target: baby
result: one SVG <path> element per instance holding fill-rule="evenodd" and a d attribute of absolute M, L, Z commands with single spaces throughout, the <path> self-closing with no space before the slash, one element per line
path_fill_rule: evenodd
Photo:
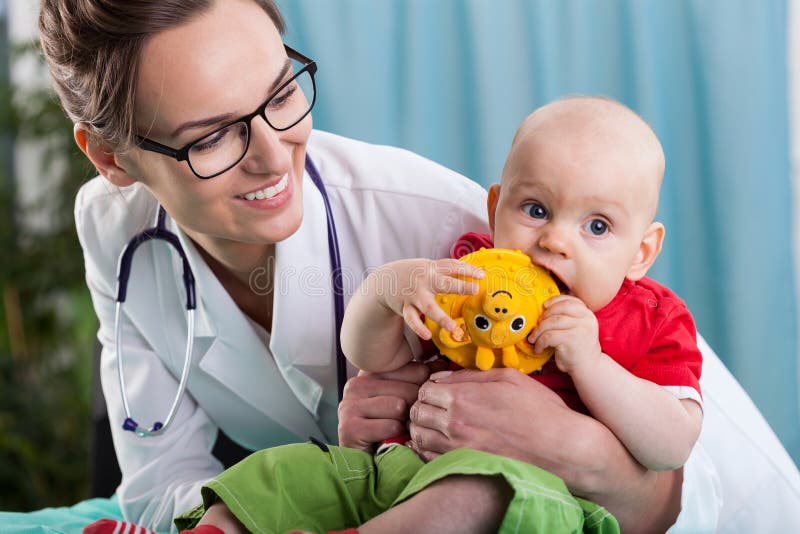
<path fill-rule="evenodd" d="M 530 256 L 533 262 L 552 272 L 563 293 L 546 302 L 543 317 L 528 339 L 537 353 L 554 347 L 554 360 L 534 377 L 557 391 L 572 408 L 586 411 L 609 427 L 639 462 L 652 471 L 680 468 L 688 457 L 701 429 L 702 413 L 699 383 L 701 360 L 693 321 L 683 302 L 668 289 L 644 277 L 661 250 L 665 227 L 654 221 L 664 166 L 664 155 L 656 135 L 644 121 L 624 105 L 604 98 L 572 97 L 548 104 L 527 117 L 517 132 L 499 184 L 490 187 L 488 203 L 491 237 L 468 234 L 454 248 L 468 252 L 482 246 L 518 249 Z M 412 354 L 403 336 L 404 322 L 424 340 L 432 336 L 420 318 L 422 313 L 453 332 L 456 324 L 434 303 L 435 292 L 469 293 L 477 288 L 453 275 L 479 276 L 474 268 L 448 260 L 411 259 L 387 264 L 371 275 L 349 303 L 342 334 L 344 353 L 358 368 L 378 373 L 393 370 L 408 362 Z M 383 291 L 380 282 L 393 279 L 401 291 Z M 388 341 L 396 350 L 377 350 Z"/>
<path fill-rule="evenodd" d="M 661 250 L 665 227 L 654 220 L 664 166 L 664 154 L 652 129 L 629 108 L 605 98 L 573 97 L 549 103 L 526 118 L 515 136 L 500 182 L 490 188 L 488 202 L 491 237 L 467 233 L 454 248 L 463 254 L 483 246 L 519 249 L 554 276 L 563 294 L 547 300 L 541 320 L 527 338 L 537 353 L 553 347 L 555 357 L 532 377 L 551 387 L 574 409 L 587 412 L 607 426 L 642 465 L 651 470 L 676 469 L 686 461 L 702 427 L 700 385 L 701 355 L 696 345 L 694 323 L 683 302 L 666 288 L 644 277 Z M 456 449 L 425 463 L 407 446 L 390 446 L 377 454 L 317 443 L 285 446 L 258 452 L 209 483 L 203 490 L 205 505 L 179 526 L 191 526 L 208 509 L 200 524 L 223 526 L 226 531 L 291 528 L 312 531 L 359 526 L 359 532 L 444 531 L 429 518 L 413 514 L 380 514 L 397 510 L 418 493 L 424 494 L 433 518 L 441 479 L 468 474 L 502 478 L 511 490 L 492 499 L 502 504 L 501 518 L 531 532 L 589 531 L 618 532 L 617 520 L 601 507 L 570 494 L 561 479 L 526 462 L 469 449 Z M 424 340 L 432 337 L 420 316 L 425 315 L 453 333 L 458 326 L 435 303 L 435 293 L 475 294 L 482 270 L 455 259 L 409 259 L 386 264 L 367 276 L 348 304 L 341 335 L 344 353 L 360 369 L 378 373 L 396 370 L 415 358 L 405 325 Z M 488 530 L 478 502 L 465 502 L 454 532 Z"/>

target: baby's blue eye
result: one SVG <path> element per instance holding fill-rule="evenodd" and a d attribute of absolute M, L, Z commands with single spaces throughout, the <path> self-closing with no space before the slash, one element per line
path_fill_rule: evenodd
<path fill-rule="evenodd" d="M 599 236 L 603 235 L 608 232 L 608 224 L 604 221 L 600 219 L 594 219 L 585 224 L 585 228 L 588 232 L 595 236 Z"/>
<path fill-rule="evenodd" d="M 531 217 L 535 219 L 545 219 L 547 216 L 547 211 L 541 204 L 535 203 L 529 203 L 531 204 L 526 204 L 523 208 L 526 213 Z"/>

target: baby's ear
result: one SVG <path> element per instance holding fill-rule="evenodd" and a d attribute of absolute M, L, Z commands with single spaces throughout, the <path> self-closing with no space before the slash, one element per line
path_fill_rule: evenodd
<path fill-rule="evenodd" d="M 491 185 L 488 192 L 487 203 L 488 219 L 491 238 L 494 239 L 495 217 L 496 210 L 500 193 L 500 189 L 501 187 L 499 183 L 496 183 Z"/>
<path fill-rule="evenodd" d="M 118 159 L 113 147 L 103 142 L 96 137 L 87 123 L 80 122 L 75 124 L 74 129 L 74 138 L 76 143 L 80 149 L 92 163 L 100 174 L 113 184 L 119 187 L 129 186 L 137 180 L 128 174 L 126 170 L 119 166 Z"/>
<path fill-rule="evenodd" d="M 643 278 L 660 253 L 663 243 L 665 233 L 665 229 L 662 223 L 658 222 L 652 222 L 645 232 L 634 260 L 627 273 L 626 278 L 634 281 Z"/>

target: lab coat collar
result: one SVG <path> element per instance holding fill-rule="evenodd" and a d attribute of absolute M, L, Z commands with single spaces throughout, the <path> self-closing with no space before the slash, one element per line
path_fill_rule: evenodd
<path fill-rule="evenodd" d="M 270 347 L 272 355 L 266 353 L 264 345 L 248 319 L 242 313 L 230 313 L 237 306 L 200 254 L 194 243 L 169 216 L 165 225 L 178 236 L 194 274 L 198 307 L 195 313 L 195 338 L 208 337 L 207 343 L 195 343 L 199 347 L 205 347 L 206 351 L 196 351 L 193 357 L 201 369 L 246 401 L 300 437 L 323 435 L 316 421 L 316 411 L 322 388 L 290 363 L 285 356 L 291 353 L 291 343 L 300 345 L 306 338 L 294 329 L 284 336 L 287 340 L 274 347 L 275 333 L 280 329 L 274 319 Z M 183 288 L 181 260 L 176 253 L 173 261 L 177 287 Z M 274 300 L 275 309 L 287 303 Z M 179 289 L 183 300 L 183 289 Z"/>
<path fill-rule="evenodd" d="M 229 297 L 227 293 L 213 274 L 193 242 L 167 213 L 165 224 L 166 229 L 177 235 L 195 279 L 196 310 L 195 315 L 195 337 L 216 337 L 217 331 L 216 324 L 208 312 L 209 306 L 213 309 L 213 304 L 220 296 L 216 289 L 220 289 Z M 185 302 L 186 297 L 183 289 L 184 285 L 182 276 L 183 270 L 182 261 L 178 254 L 172 254 L 173 264 L 173 271 L 180 296 L 181 302 Z"/>
<path fill-rule="evenodd" d="M 335 351 L 335 323 L 333 313 L 333 303 L 330 255 L 325 253 L 328 247 L 326 211 L 322 195 L 305 172 L 302 189 L 304 207 L 302 224 L 292 236 L 276 244 L 275 295 L 273 303 L 273 318 L 270 348 L 282 372 L 298 398 L 315 417 L 324 387 L 303 372 L 310 367 L 325 366 L 329 369 L 335 369 L 333 358 Z"/>

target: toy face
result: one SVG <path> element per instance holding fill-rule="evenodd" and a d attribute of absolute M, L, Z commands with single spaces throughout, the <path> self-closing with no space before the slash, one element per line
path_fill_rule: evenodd
<path fill-rule="evenodd" d="M 552 355 L 552 348 L 540 354 L 535 354 L 525 338 L 538 322 L 543 312 L 543 303 L 559 293 L 557 286 L 547 271 L 533 264 L 528 256 L 518 251 L 497 248 L 483 249 L 464 256 L 462 260 L 482 268 L 487 276 L 478 281 L 479 293 L 470 296 L 447 294 L 439 294 L 436 298 L 438 305 L 453 319 L 465 333 L 457 338 L 426 317 L 426 324 L 433 334 L 433 340 L 440 352 L 456 363 L 466 368 L 476 367 L 483 370 L 503 366 L 516 368 L 526 374 L 539 370 Z"/>
<path fill-rule="evenodd" d="M 468 298 L 462 307 L 465 326 L 474 344 L 495 349 L 515 344 L 523 340 L 533 327 L 537 324 L 540 314 L 539 303 L 535 299 L 527 298 L 525 292 L 507 272 L 496 269 L 487 269 L 487 277 L 481 281 L 479 293 Z"/>

